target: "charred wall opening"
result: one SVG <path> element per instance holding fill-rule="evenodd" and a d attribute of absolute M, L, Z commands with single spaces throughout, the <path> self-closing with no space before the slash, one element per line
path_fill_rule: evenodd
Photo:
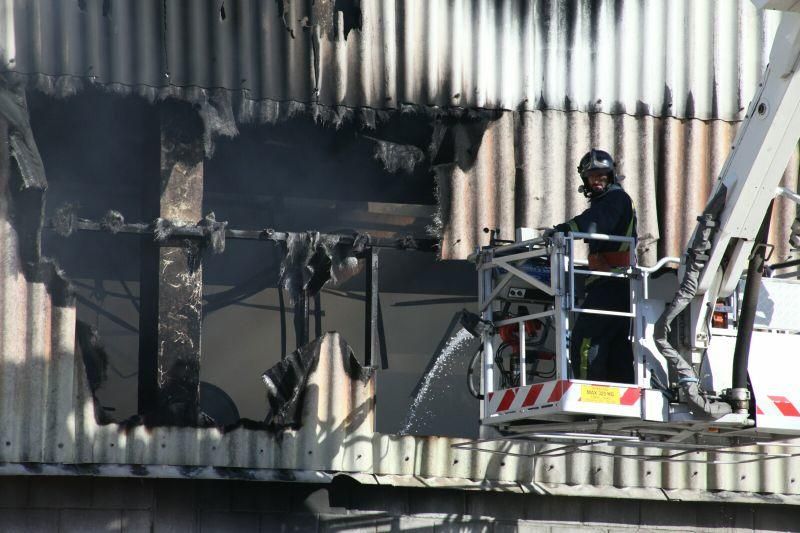
<path fill-rule="evenodd" d="M 143 203 L 147 189 L 147 176 L 157 176 L 159 168 L 159 129 L 156 109 L 141 99 L 115 97 L 90 89 L 72 98 L 54 99 L 35 92 L 29 92 L 30 119 L 48 176 L 45 219 L 79 216 L 100 220 L 111 210 L 117 210 L 131 220 L 144 220 Z M 105 379 L 95 385 L 100 411 L 112 419 L 125 418 L 137 412 L 137 396 L 141 239 L 105 232 L 72 232 L 67 238 L 47 228 L 42 235 L 44 255 L 55 258 L 73 285 L 80 334 L 76 338 L 81 349 L 99 354 L 85 342 L 92 337 L 105 349 L 96 364 L 105 359 Z"/>
<path fill-rule="evenodd" d="M 397 114 L 373 131 L 349 123 L 339 128 L 325 127 L 304 116 L 282 124 L 241 128 L 238 138 L 217 140 L 214 158 L 207 161 L 205 211 L 213 209 L 232 226 L 272 227 L 299 232 L 311 230 L 327 233 L 361 232 L 388 239 L 405 235 L 426 236 L 436 208 L 431 163 L 427 150 L 433 135 L 433 123 L 429 117 Z M 405 426 L 407 414 L 426 369 L 454 330 L 456 312 L 475 301 L 473 266 L 460 262 L 438 262 L 435 253 L 380 249 L 380 261 L 380 358 L 373 362 L 382 367 L 377 373 L 377 431 L 395 433 Z M 289 296 L 277 289 L 283 252 L 277 247 L 267 248 L 261 243 L 230 241 L 225 254 L 209 257 L 205 264 L 207 279 L 219 280 L 220 286 L 206 285 L 203 373 L 218 373 L 222 389 L 231 390 L 242 386 L 238 374 L 226 368 L 225 358 L 212 355 L 228 352 L 225 332 L 236 330 L 237 324 L 249 324 L 240 334 L 240 361 L 250 369 L 243 374 L 256 374 L 298 346 Z M 363 362 L 367 274 L 363 258 L 352 276 L 325 287 L 310 303 L 310 339 L 325 331 L 339 331 Z M 437 401 L 452 406 L 430 414 L 410 431 L 432 434 L 470 434 L 476 427 L 474 417 L 464 415 L 472 404 L 464 383 L 465 370 L 455 369 L 452 375 L 441 376 Z M 252 382 L 232 393 L 244 415 L 255 416 L 262 411 L 263 394 L 260 384 Z M 214 299 L 227 292 L 237 300 L 222 308 Z"/>
<path fill-rule="evenodd" d="M 231 228 L 371 235 L 388 240 L 427 235 L 436 207 L 431 149 L 437 127 L 431 116 L 397 113 L 372 130 L 349 122 L 333 128 L 303 115 L 274 125 L 242 125 L 236 138 L 216 140 L 213 157 L 204 161 L 202 213 L 213 212 Z M 436 356 L 457 329 L 456 313 L 475 301 L 474 270 L 468 263 L 436 261 L 436 253 L 382 248 L 379 267 L 378 350 L 372 363 L 383 367 L 377 374 L 377 430 L 393 434 L 404 428 L 413 434 L 472 435 L 477 431 L 477 405 L 463 385 L 468 354 L 454 362 L 452 372 L 435 378 L 436 397 L 422 398 L 422 417 L 409 427 L 408 410 Z M 65 100 L 30 94 L 31 121 L 49 178 L 45 218 L 66 215 L 113 223 L 112 209 L 127 220 L 149 222 L 159 171 L 160 105 L 90 89 Z M 202 253 L 203 298 L 200 376 L 200 405 L 222 424 L 235 422 L 238 417 L 262 421 L 268 409 L 261 374 L 300 344 L 290 293 L 278 288 L 286 247 L 256 240 L 228 240 L 222 254 Z M 100 353 L 95 372 L 99 412 L 111 420 L 124 420 L 138 413 L 140 323 L 149 288 L 142 274 L 142 256 L 148 254 L 147 235 L 140 237 L 104 231 L 77 231 L 68 238 L 51 231 L 44 231 L 44 254 L 56 258 L 74 284 L 82 348 Z M 310 299 L 308 341 L 327 331 L 338 331 L 349 342 L 360 361 L 364 361 L 367 287 L 369 281 L 362 257 L 357 268 Z"/>

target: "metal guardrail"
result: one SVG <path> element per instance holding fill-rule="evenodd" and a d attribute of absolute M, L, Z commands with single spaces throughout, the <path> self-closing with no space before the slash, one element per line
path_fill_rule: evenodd
<path fill-rule="evenodd" d="M 649 277 L 669 264 L 680 264 L 680 257 L 663 257 L 653 267 L 636 266 L 636 238 L 595 233 L 574 232 L 566 235 L 557 233 L 550 239 L 539 238 L 482 250 L 482 259 L 478 262 L 479 280 L 479 306 L 483 319 L 498 327 L 512 325 L 518 326 L 519 368 L 526 369 L 526 340 L 525 323 L 530 320 L 552 317 L 560 330 L 556 337 L 556 351 L 559 355 L 557 366 L 558 379 L 569 379 L 568 340 L 569 331 L 574 325 L 575 314 L 589 314 L 621 317 L 635 319 L 639 312 L 637 302 L 649 298 Z M 577 276 L 593 276 L 629 280 L 629 311 L 580 307 L 576 305 L 576 280 Z M 514 280 L 520 281 L 553 299 L 552 307 L 536 312 L 494 321 L 492 303 L 498 299 Z M 624 243 L 628 243 L 629 265 L 635 265 L 613 272 L 594 270 L 588 267 L 587 261 L 575 258 L 575 242 L 579 240 L 589 240 Z M 494 347 L 491 339 L 486 339 L 484 346 L 483 377 L 488 387 L 485 392 L 494 392 Z M 522 264 L 527 260 L 536 258 L 550 265 L 550 283 L 545 282 L 524 271 Z M 633 339 L 640 338 L 643 333 L 639 322 L 633 319 Z M 519 375 L 519 386 L 526 386 L 528 378 L 524 370 Z"/>
<path fill-rule="evenodd" d="M 658 271 L 668 264 L 681 264 L 681 258 L 677 257 L 669 256 L 663 258 L 651 267 L 637 267 L 642 274 L 643 284 L 643 299 L 649 299 L 649 278 L 651 274 Z"/>
<path fill-rule="evenodd" d="M 631 279 L 632 267 L 628 267 L 627 272 L 611 272 L 579 269 L 575 270 L 574 245 L 574 240 L 591 240 L 613 242 L 628 243 L 629 264 L 634 266 L 636 261 L 635 250 L 636 238 L 632 237 L 617 236 L 595 233 L 587 233 L 573 232 L 567 236 L 568 255 L 569 259 L 567 264 L 569 280 L 569 311 L 580 313 L 634 318 L 636 314 L 635 294 L 632 287 L 629 291 L 630 312 L 623 312 L 599 309 L 581 308 L 575 306 L 575 274 L 604 277 Z"/>
<path fill-rule="evenodd" d="M 553 239 L 538 238 L 497 247 L 482 252 L 484 258 L 478 263 L 479 281 L 479 308 L 483 319 L 492 323 L 497 327 L 517 324 L 519 348 L 519 386 L 527 386 L 526 359 L 526 342 L 525 321 L 554 316 L 558 330 L 556 351 L 561 355 L 556 369 L 560 379 L 567 379 L 569 368 L 566 339 L 571 319 L 570 312 L 618 316 L 632 318 L 636 316 L 636 286 L 631 287 L 629 296 L 630 312 L 575 307 L 575 275 L 588 275 L 626 279 L 633 279 L 640 268 L 631 266 L 624 272 L 607 272 L 588 269 L 586 261 L 575 259 L 574 240 L 592 240 L 628 243 L 629 263 L 635 266 L 636 238 L 593 233 L 576 232 L 568 235 L 556 234 Z M 492 304 L 515 278 L 539 290 L 553 299 L 553 307 L 540 312 L 494 321 Z M 484 393 L 494 392 L 494 349 L 492 338 L 484 339 L 483 366 Z M 550 283 L 546 283 L 523 271 L 521 262 L 535 258 L 549 258 L 550 272 Z M 656 267 L 659 268 L 672 259 L 666 258 Z M 645 276 L 655 270 L 642 270 Z M 503 272 L 497 279 L 496 272 Z"/>

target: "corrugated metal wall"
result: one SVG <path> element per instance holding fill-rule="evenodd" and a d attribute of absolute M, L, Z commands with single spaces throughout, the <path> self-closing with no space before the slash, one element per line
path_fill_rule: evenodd
<path fill-rule="evenodd" d="M 472 147 L 466 135 L 456 135 L 456 164 L 437 168 L 442 238 L 442 255 L 446 258 L 464 258 L 479 244 L 489 243 L 483 228 L 499 228 L 503 238 L 514 238 L 514 227 L 548 227 L 572 217 L 589 205 L 577 189 L 581 182 L 576 172 L 577 162 L 593 146 L 606 148 L 616 157 L 620 172 L 627 177 L 622 185 L 634 200 L 637 209 L 641 259 L 644 264 L 653 264 L 657 257 L 681 255 L 729 151 L 739 123 L 716 120 L 709 121 L 579 112 L 539 111 L 519 114 L 508 112 L 488 127 L 476 156 L 467 153 Z M 788 200 L 777 198 L 770 242 L 776 246 L 773 261 L 785 260 L 789 255 L 788 236 L 797 205 Z M 798 158 L 796 153 L 786 170 L 782 184 L 793 190 L 798 189 Z"/>
<path fill-rule="evenodd" d="M 222 88 L 237 91 L 234 110 L 240 120 L 269 120 L 284 103 L 393 109 L 405 103 L 512 110 L 490 124 L 474 164 L 438 169 L 444 212 L 445 255 L 461 257 L 476 243 L 483 224 L 510 230 L 515 224 L 552 224 L 581 208 L 572 167 L 588 145 L 604 145 L 616 153 L 639 206 L 642 234 L 661 238 L 660 253 L 675 253 L 687 236 L 691 221 L 722 161 L 764 61 L 775 19 L 756 15 L 747 2 L 682 1 L 524 2 L 478 0 L 441 2 L 410 1 L 363 2 L 363 27 L 346 34 L 348 13 L 334 10 L 331 2 L 283 2 L 289 11 L 279 17 L 276 2 L 227 1 L 223 20 L 220 2 L 91 0 L 85 2 L 0 0 L 0 24 L 5 66 L 27 76 L 34 87 L 63 96 L 91 81 L 153 97 Z M 240 429 L 225 434 L 214 429 L 97 426 L 82 366 L 74 357 L 74 309 L 53 306 L 44 284 L 26 281 L 21 273 L 17 238 L 9 217 L 5 181 L 0 212 L 0 341 L 2 364 L 0 403 L 0 461 L 148 465 L 187 465 L 370 473 L 398 484 L 461 484 L 487 479 L 534 491 L 580 494 L 585 488 L 632 488 L 796 494 L 800 460 L 779 460 L 736 467 L 627 461 L 607 457 L 571 456 L 534 462 L 509 455 L 476 454 L 450 449 L 451 439 L 384 436 L 371 432 L 371 413 L 364 405 L 371 393 L 348 382 L 334 366 L 321 369 L 312 384 L 321 400 L 313 405 L 319 422 L 278 438 L 266 432 Z M 335 339 L 329 339 L 324 357 L 331 361 L 341 360 Z M 786 179 L 796 184 L 795 170 Z M 500 450 L 520 451 L 503 444 Z"/>
<path fill-rule="evenodd" d="M 516 226 L 551 226 L 578 212 L 585 205 L 577 193 L 576 161 L 591 146 L 606 148 L 620 160 L 627 188 L 637 202 L 644 265 L 663 255 L 679 255 L 704 203 L 705 194 L 724 161 L 736 129 L 764 67 L 779 15 L 757 12 L 749 1 L 612 1 L 390 0 L 361 3 L 361 11 L 336 10 L 334 2 L 183 1 L 59 0 L 5 0 L 0 4 L 8 31 L 0 52 L 11 72 L 26 74 L 29 84 L 51 94 L 69 95 L 88 81 L 154 99 L 171 95 L 207 102 L 215 99 L 215 114 L 242 122 L 272 121 L 303 110 L 340 117 L 356 112 L 369 122 L 375 110 L 393 110 L 411 104 L 429 109 L 501 109 L 507 116 L 491 125 L 475 166 L 466 171 L 452 167 L 438 169 L 444 258 L 462 258 L 487 239 L 483 227 L 500 227 L 508 237 Z M 785 222 L 792 220 L 793 206 L 781 200 L 773 229 L 777 260 L 787 257 Z M 797 161 L 787 171 L 785 185 L 797 189 Z"/>
<path fill-rule="evenodd" d="M 703 119 L 740 120 L 763 68 L 779 16 L 758 13 L 749 1 L 679 0 L 541 0 L 520 2 L 501 0 L 388 0 L 360 3 L 360 12 L 338 9 L 332 0 L 269 2 L 253 0 L 143 0 L 135 2 L 124 0 L 2 0 L 5 28 L 13 15 L 13 28 L 0 43 L 10 70 L 65 78 L 55 81 L 69 87 L 76 79 L 136 87 L 146 92 L 170 86 L 244 90 L 246 99 L 392 109 L 404 103 L 447 107 L 577 111 Z"/>

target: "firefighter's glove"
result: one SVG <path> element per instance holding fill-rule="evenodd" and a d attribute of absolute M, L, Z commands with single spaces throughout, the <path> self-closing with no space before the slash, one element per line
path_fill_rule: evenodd
<path fill-rule="evenodd" d="M 572 230 L 572 228 L 569 223 L 563 223 L 555 226 L 554 229 L 555 232 L 560 232 L 565 234 L 569 234 Z"/>
<path fill-rule="evenodd" d="M 551 238 L 554 234 L 558 232 L 566 234 L 570 233 L 572 229 L 568 223 L 564 223 L 555 226 L 552 228 L 547 229 L 543 232 L 542 236 L 546 238 Z"/>

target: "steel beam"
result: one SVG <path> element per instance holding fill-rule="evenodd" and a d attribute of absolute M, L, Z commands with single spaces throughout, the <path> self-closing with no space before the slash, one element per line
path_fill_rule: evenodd
<path fill-rule="evenodd" d="M 294 326 L 296 342 L 296 350 L 309 343 L 309 319 L 310 315 L 309 296 L 307 289 L 297 296 L 294 309 Z"/>
<path fill-rule="evenodd" d="M 112 232 L 116 234 L 142 235 L 153 239 L 155 224 L 142 222 L 126 223 L 112 229 L 108 227 L 101 221 L 82 218 L 76 218 L 74 229 L 81 231 L 100 232 Z M 370 237 L 369 242 L 371 247 L 426 252 L 435 252 L 438 248 L 438 241 L 429 238 L 409 236 L 395 238 L 381 237 Z M 273 242 L 285 242 L 290 234 L 287 232 L 270 229 L 261 229 L 255 230 L 226 228 L 225 233 L 226 240 L 255 240 Z M 174 237 L 198 241 L 207 238 L 204 228 L 192 225 L 183 227 L 173 227 L 170 234 Z M 353 234 L 332 234 L 320 233 L 320 237 L 338 237 L 341 244 L 351 244 L 355 241 Z M 54 224 L 51 219 L 47 225 L 48 229 L 53 229 Z M 151 218 L 155 219 L 158 215 L 157 211 Z"/>
<path fill-rule="evenodd" d="M 378 249 L 371 246 L 365 250 L 366 291 L 365 330 L 365 366 L 372 366 L 376 364 L 380 351 L 378 323 L 379 319 L 378 315 L 379 311 L 379 262 Z"/>
<path fill-rule="evenodd" d="M 151 363 L 140 370 L 149 373 L 140 378 L 140 390 L 152 396 L 140 399 L 140 405 L 146 409 L 144 413 L 155 424 L 195 425 L 199 416 L 199 383 L 201 344 L 202 294 L 202 272 L 197 241 L 171 237 L 157 251 L 157 324 L 155 354 L 140 354 L 140 359 Z M 159 216 L 176 224 L 195 225 L 202 215 L 204 146 L 202 120 L 188 104 L 167 102 L 160 108 L 161 150 Z"/>

